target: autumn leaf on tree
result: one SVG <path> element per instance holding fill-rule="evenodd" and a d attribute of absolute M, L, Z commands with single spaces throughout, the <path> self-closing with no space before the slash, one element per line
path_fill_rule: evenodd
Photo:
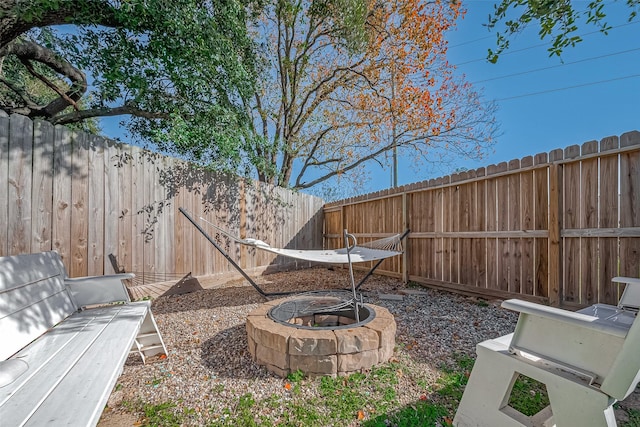
<path fill-rule="evenodd" d="M 479 94 L 466 82 L 454 74 L 455 69 L 446 59 L 447 44 L 444 35 L 461 15 L 460 2 L 439 1 L 427 2 L 412 0 L 385 2 L 345 0 L 318 2 L 293 2 L 278 0 L 266 8 L 253 33 L 261 41 L 264 69 L 259 92 L 249 107 L 253 117 L 253 128 L 262 143 L 249 155 L 263 160 L 263 169 L 256 171 L 262 180 L 301 189 L 315 186 L 331 178 L 347 174 L 372 161 L 381 163 L 393 151 L 409 155 L 418 161 L 435 160 L 434 153 L 450 152 L 476 158 L 489 146 L 496 131 L 492 105 L 481 102 Z"/>

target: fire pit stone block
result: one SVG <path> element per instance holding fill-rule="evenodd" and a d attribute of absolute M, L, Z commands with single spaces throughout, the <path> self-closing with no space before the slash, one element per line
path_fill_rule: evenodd
<path fill-rule="evenodd" d="M 312 356 L 335 355 L 337 350 L 336 335 L 330 330 L 321 330 L 295 329 L 289 339 L 289 346 L 288 351 L 290 355 L 308 355 Z"/>

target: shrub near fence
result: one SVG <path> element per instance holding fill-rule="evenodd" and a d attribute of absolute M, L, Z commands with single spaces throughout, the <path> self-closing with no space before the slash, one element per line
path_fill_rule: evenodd
<path fill-rule="evenodd" d="M 85 133 L 16 115 L 0 118 L 0 256 L 29 253 L 55 249 L 61 254 L 70 276 L 99 275 L 114 272 L 107 255 L 113 254 L 125 270 L 156 279 L 181 273 L 204 275 L 230 272 L 232 268 L 177 210 L 180 206 L 242 237 L 255 237 L 279 247 L 321 248 L 322 242 L 322 200 L 315 197 L 201 169 L 182 161 Z M 282 268 L 287 261 L 261 251 L 241 249 L 223 239 L 222 243 L 242 267 L 258 271 L 274 264 Z"/>
<path fill-rule="evenodd" d="M 341 231 L 346 228 L 357 236 L 359 241 L 367 241 L 411 228 L 405 257 L 384 262 L 377 272 L 445 289 L 501 298 L 518 297 L 559 306 L 576 307 L 601 302 L 616 304 L 620 290 L 609 281 L 616 275 L 640 277 L 640 132 L 634 131 L 599 141 L 594 141 L 483 168 L 328 204 L 324 207 L 326 247 L 342 246 Z"/>

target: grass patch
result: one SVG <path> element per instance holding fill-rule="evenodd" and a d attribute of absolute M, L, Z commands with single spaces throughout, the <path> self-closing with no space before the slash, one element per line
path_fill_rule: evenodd
<path fill-rule="evenodd" d="M 141 426 L 148 426 L 153 427 L 157 426 L 168 427 L 178 427 L 182 425 L 184 420 L 183 414 L 176 411 L 176 404 L 172 402 L 165 402 L 157 405 L 147 404 L 142 404 L 142 413 L 144 414 L 144 418 L 140 420 Z"/>
<path fill-rule="evenodd" d="M 627 409 L 627 414 L 629 418 L 629 420 L 622 424 L 621 423 L 621 427 L 640 427 L 640 410 L 632 409 Z"/>
<path fill-rule="evenodd" d="M 438 395 L 448 402 L 456 407 L 461 399 L 464 390 L 464 386 L 467 384 L 470 373 L 475 360 L 465 355 L 454 355 L 456 365 L 454 368 L 448 367 L 442 367 L 443 375 L 436 381 L 436 391 Z"/>
<path fill-rule="evenodd" d="M 344 377 L 324 377 L 309 379 L 300 372 L 291 373 L 283 382 L 282 390 L 259 400 L 251 392 L 239 396 L 234 404 L 203 417 L 200 424 L 212 427 L 240 426 L 249 427 L 265 427 L 275 425 L 283 427 L 317 427 L 345 425 L 356 425 L 369 427 L 384 426 L 450 426 L 473 363 L 470 357 L 461 356 L 456 358 L 455 367 L 446 370 L 436 384 L 431 387 L 425 379 L 411 370 L 407 364 L 395 362 L 372 368 L 368 373 L 357 373 Z M 189 420 L 197 421 L 192 412 L 186 411 L 179 412 L 171 402 L 158 405 L 136 406 L 137 412 L 144 412 L 144 426 L 178 426 Z M 400 394 L 407 391 L 400 389 L 408 384 L 417 392 L 414 400 L 407 404 L 400 404 Z"/>
<path fill-rule="evenodd" d="M 535 380 L 520 374 L 513 387 L 509 402 L 509 406 L 527 416 L 533 416 L 550 404 L 545 385 Z"/>
<path fill-rule="evenodd" d="M 386 414 L 363 422 L 361 426 L 368 427 L 386 427 L 390 425 L 401 427 L 422 426 L 436 426 L 438 421 L 445 419 L 448 414 L 447 408 L 427 402 L 418 401 L 399 410 L 391 414 Z"/>

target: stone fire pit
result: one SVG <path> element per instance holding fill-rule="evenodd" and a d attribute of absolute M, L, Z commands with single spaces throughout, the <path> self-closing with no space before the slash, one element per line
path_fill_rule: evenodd
<path fill-rule="evenodd" d="M 396 323 L 392 314 L 385 308 L 369 304 L 362 306 L 359 311 L 360 322 L 356 323 L 354 310 L 344 311 L 315 313 L 283 320 L 281 310 L 276 316 L 270 316 L 271 310 L 287 304 L 292 299 L 281 299 L 265 303 L 249 314 L 246 323 L 249 350 L 253 360 L 279 376 L 284 377 L 290 373 L 299 370 L 310 376 L 328 376 L 344 375 L 368 369 L 375 365 L 387 362 L 392 355 L 395 344 Z"/>

